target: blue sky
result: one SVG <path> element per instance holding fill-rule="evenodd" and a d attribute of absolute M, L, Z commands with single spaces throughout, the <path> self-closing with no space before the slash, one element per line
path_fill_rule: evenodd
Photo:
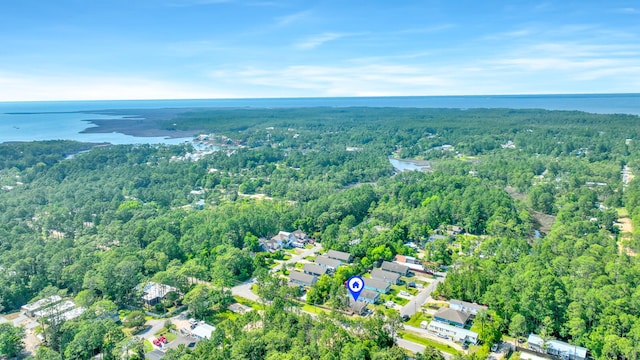
<path fill-rule="evenodd" d="M 570 93 L 609 93 L 640 92 L 640 1 L 569 0 L 555 1 L 416 1 L 360 0 L 324 1 L 269 0 L 21 0 L 3 2 L 0 13 L 0 101 L 111 99 L 292 97 Z"/>

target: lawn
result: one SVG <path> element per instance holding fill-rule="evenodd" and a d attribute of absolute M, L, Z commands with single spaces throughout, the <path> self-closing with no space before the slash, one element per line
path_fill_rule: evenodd
<path fill-rule="evenodd" d="M 233 312 L 229 310 L 225 309 L 224 311 L 220 311 L 207 318 L 208 322 L 212 324 L 216 324 L 223 321 L 228 319 L 232 321 L 235 321 L 240 315 Z"/>
<path fill-rule="evenodd" d="M 618 217 L 626 217 L 628 216 L 628 212 L 626 208 L 622 207 L 623 208 L 617 208 Z"/>
<path fill-rule="evenodd" d="M 420 327 L 420 322 L 425 321 L 430 322 L 432 320 L 432 316 L 428 314 L 424 314 L 420 312 L 418 312 L 412 316 L 406 323 L 408 325 L 415 327 Z"/>
<path fill-rule="evenodd" d="M 304 265 L 304 263 L 296 263 L 294 266 L 295 269 L 299 269 L 299 270 L 303 269 Z"/>
<path fill-rule="evenodd" d="M 314 256 L 307 256 L 302 259 L 309 261 L 314 261 L 316 257 Z"/>
<path fill-rule="evenodd" d="M 257 310 L 262 309 L 262 304 L 261 304 L 258 302 L 254 301 L 244 298 L 237 296 L 234 297 L 235 301 L 243 305 L 248 306 L 252 308 Z"/>
<path fill-rule="evenodd" d="M 155 337 L 160 337 L 158 336 L 164 335 L 165 337 L 169 342 L 175 340 L 177 337 L 177 335 L 170 332 L 169 331 L 167 328 L 164 328 L 154 334 Z"/>
<path fill-rule="evenodd" d="M 154 350 L 153 346 L 148 340 L 144 340 L 144 352 L 147 353 L 148 353 Z"/>
<path fill-rule="evenodd" d="M 427 346 L 431 346 L 439 350 L 455 355 L 459 354 L 459 351 L 448 345 L 437 342 L 433 340 L 422 337 L 420 335 L 410 332 L 399 332 L 400 337 L 406 340 L 417 343 Z"/>
<path fill-rule="evenodd" d="M 308 304 L 303 304 L 301 308 L 304 311 L 312 313 L 319 313 L 323 312 L 327 314 L 331 312 L 330 311 Z"/>
<path fill-rule="evenodd" d="M 388 301 L 392 301 L 402 306 L 406 305 L 409 301 L 408 299 L 393 295 L 391 292 L 390 294 L 382 295 L 380 297 L 381 301 L 384 302 Z"/>

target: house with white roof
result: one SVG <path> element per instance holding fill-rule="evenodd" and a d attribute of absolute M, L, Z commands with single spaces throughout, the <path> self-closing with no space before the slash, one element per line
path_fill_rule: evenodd
<path fill-rule="evenodd" d="M 562 359 L 571 360 L 586 360 L 588 349 L 561 341 L 557 340 L 545 340 L 541 337 L 535 334 L 531 333 L 528 338 L 528 345 L 529 349 L 538 352 L 558 356 Z"/>
<path fill-rule="evenodd" d="M 211 325 L 205 323 L 201 323 L 196 326 L 191 332 L 192 336 L 200 340 L 206 339 L 210 339 L 212 334 L 215 330 L 215 327 Z"/>

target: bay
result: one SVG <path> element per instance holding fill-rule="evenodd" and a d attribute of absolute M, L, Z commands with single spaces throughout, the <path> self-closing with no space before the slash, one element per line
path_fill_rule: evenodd
<path fill-rule="evenodd" d="M 191 138 L 137 137 L 116 133 L 80 133 L 92 125 L 86 120 L 97 119 L 121 119 L 125 116 L 110 116 L 98 114 L 103 110 L 177 108 L 260 108 L 305 107 L 325 106 L 334 107 L 404 107 L 427 108 L 453 108 L 462 109 L 485 108 L 533 109 L 581 111 L 604 114 L 625 114 L 640 115 L 640 94 L 578 94 L 576 95 L 520 95 L 486 96 L 367 97 L 238 99 L 151 100 L 78 101 L 12 102 L 0 102 L 0 142 L 48 140 L 62 139 L 89 142 L 106 142 L 114 144 L 162 143 L 175 144 L 191 140 Z"/>

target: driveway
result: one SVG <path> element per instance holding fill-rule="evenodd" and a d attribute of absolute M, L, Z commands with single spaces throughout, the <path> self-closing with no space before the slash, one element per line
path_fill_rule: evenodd
<path fill-rule="evenodd" d="M 147 329 L 137 334 L 137 336 L 141 337 L 148 340 L 152 343 L 153 339 L 157 337 L 153 334 L 155 334 L 164 328 L 164 324 L 166 320 L 148 320 L 146 323 Z"/>
<path fill-rule="evenodd" d="M 444 276 L 438 276 L 435 280 L 430 283 L 427 287 L 423 289 L 410 301 L 400 310 L 400 315 L 402 316 L 406 315 L 411 316 L 417 312 L 428 299 L 429 301 L 432 291 L 436 289 L 437 285 L 444 280 Z"/>
<path fill-rule="evenodd" d="M 254 293 L 251 290 L 252 285 L 254 284 L 255 278 L 253 278 L 239 285 L 235 286 L 231 288 L 232 295 L 237 296 L 254 301 L 259 301 L 259 297 Z"/>

